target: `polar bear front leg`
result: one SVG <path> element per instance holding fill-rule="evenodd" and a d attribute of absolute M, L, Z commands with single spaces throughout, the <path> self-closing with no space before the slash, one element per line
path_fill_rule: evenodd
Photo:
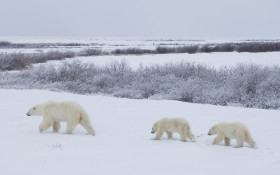
<path fill-rule="evenodd" d="M 60 127 L 60 123 L 58 122 L 54 122 L 53 125 L 53 132 L 57 133 L 59 131 Z"/>
<path fill-rule="evenodd" d="M 48 118 L 49 117 L 44 117 L 43 122 L 39 125 L 39 129 L 41 133 L 42 132 L 46 130 L 52 126 L 53 122 L 54 121 Z"/>
<path fill-rule="evenodd" d="M 160 140 L 160 139 L 162 136 L 164 132 L 159 128 L 154 139 L 152 140 Z"/>
<path fill-rule="evenodd" d="M 220 142 L 224 139 L 224 135 L 220 134 L 218 134 L 216 138 L 214 140 L 212 144 L 218 144 Z"/>
<path fill-rule="evenodd" d="M 172 133 L 173 132 L 166 131 L 166 133 L 168 137 L 168 139 L 172 139 L 173 138 Z"/>

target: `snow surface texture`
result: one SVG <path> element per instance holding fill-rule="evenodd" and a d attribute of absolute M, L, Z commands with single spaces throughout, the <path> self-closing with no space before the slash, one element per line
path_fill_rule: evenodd
<path fill-rule="evenodd" d="M 193 104 L 175 101 L 135 100 L 101 96 L 92 96 L 78 95 L 37 90 L 0 90 L 1 103 L 0 132 L 1 143 L 0 148 L 0 168 L 1 174 L 16 174 L 25 175 L 88 174 L 109 175 L 113 174 L 150 175 L 160 174 L 164 175 L 177 174 L 203 175 L 208 174 L 223 175 L 245 174 L 264 175 L 262 174 L 279 175 L 280 169 L 280 151 L 279 147 L 280 123 L 280 111 L 241 108 L 237 107 L 225 107 L 209 105 Z M 73 135 L 64 135 L 66 126 L 63 122 L 59 133 L 52 133 L 52 128 L 43 133 L 39 133 L 38 127 L 43 117 L 26 117 L 26 113 L 31 106 L 48 100 L 64 101 L 69 100 L 77 102 L 83 106 L 90 116 L 97 136 L 86 135 L 86 131 L 80 125 L 75 129 Z M 232 141 L 232 146 L 227 147 L 222 144 L 212 145 L 214 137 L 207 135 L 209 129 L 212 125 L 223 121 L 239 121 L 247 125 L 257 145 L 257 149 L 249 148 L 247 144 L 242 148 L 232 148 L 236 141 Z M 151 140 L 155 135 L 150 134 L 153 123 L 163 117 L 182 117 L 188 120 L 196 137 L 196 142 L 180 142 L 178 134 L 174 134 L 174 139 L 168 141 L 166 135 L 159 141 Z"/>

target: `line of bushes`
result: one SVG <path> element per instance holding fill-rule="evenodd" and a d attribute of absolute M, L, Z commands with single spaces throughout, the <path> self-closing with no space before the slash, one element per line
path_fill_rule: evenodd
<path fill-rule="evenodd" d="M 58 51 L 48 51 L 50 52 L 40 53 L 10 53 L 12 54 L 4 53 L 0 54 L 0 71 L 20 70 L 29 68 L 32 64 L 42 63 L 45 62 L 52 60 L 61 60 L 67 58 L 73 58 L 75 55 L 75 53 L 71 51 L 66 51 L 62 52 Z"/>
<path fill-rule="evenodd" d="M 114 62 L 105 66 L 100 67 L 93 64 L 87 64 L 76 61 L 64 63 L 61 67 L 40 67 L 30 70 L 26 70 L 18 72 L 4 72 L 0 73 L 0 88 L 15 88 L 20 89 L 24 88 L 35 89 L 46 89 L 58 91 L 64 91 L 81 94 L 95 94 L 99 93 L 112 95 L 118 97 L 132 98 L 139 99 L 145 98 L 154 99 L 163 99 L 176 100 L 194 103 L 202 103 L 220 105 L 226 105 L 237 104 L 250 107 L 269 109 L 280 109 L 280 66 L 268 67 L 251 64 L 250 65 L 242 64 L 232 68 L 227 68 L 215 69 L 202 65 L 191 63 L 169 64 L 161 66 L 157 65 L 148 67 L 140 67 L 135 71 L 124 62 Z"/>
<path fill-rule="evenodd" d="M 97 49 L 88 48 L 81 51 L 76 52 L 70 51 L 51 51 L 39 53 L 0 53 L 0 71 L 4 71 L 19 70 L 31 68 L 32 64 L 42 63 L 53 60 L 62 60 L 68 58 L 73 58 L 77 56 L 91 56 L 106 55 L 110 54 L 108 52 Z"/>
<path fill-rule="evenodd" d="M 146 49 L 132 48 L 117 49 L 110 51 L 104 51 L 100 49 L 92 48 L 87 48 L 81 51 L 76 52 L 70 51 L 63 51 L 65 52 L 57 51 L 51 51 L 43 53 L 14 53 L 10 54 L 6 53 L 4 54 L 0 54 L 0 71 L 15 70 L 19 70 L 24 69 L 29 67 L 33 64 L 45 62 L 49 60 L 61 60 L 67 58 L 72 58 L 78 56 L 87 56 L 110 55 L 130 55 L 153 54 L 157 54 L 180 53 L 187 53 L 191 54 L 198 53 L 223 52 L 234 52 L 232 51 L 241 52 L 261 52 L 280 51 L 280 42 L 247 42 L 243 43 L 230 43 L 210 44 L 206 44 L 192 45 L 176 47 L 164 47 L 160 46 L 153 50 Z M 2 46 L 6 44 L 5 42 L 2 42 Z M 1 47 L 1 41 L 0 44 Z"/>
<path fill-rule="evenodd" d="M 192 45 L 177 47 L 163 47 L 161 46 L 156 48 L 156 52 L 159 53 L 191 53 L 189 54 L 197 53 L 201 53 L 222 52 L 265 52 L 280 51 L 280 42 L 246 42 L 242 43 L 228 43 L 210 44 Z"/>
<path fill-rule="evenodd" d="M 96 44 L 94 43 L 88 43 L 90 44 L 82 43 L 14 43 L 7 41 L 0 41 L 0 48 L 26 48 L 24 49 L 29 48 L 48 48 L 65 47 L 75 47 L 88 46 L 92 46 Z"/>

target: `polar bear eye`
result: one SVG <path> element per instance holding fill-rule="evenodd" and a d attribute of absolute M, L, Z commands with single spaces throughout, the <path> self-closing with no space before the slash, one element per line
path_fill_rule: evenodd
<path fill-rule="evenodd" d="M 36 108 L 37 107 L 32 108 L 35 110 Z"/>

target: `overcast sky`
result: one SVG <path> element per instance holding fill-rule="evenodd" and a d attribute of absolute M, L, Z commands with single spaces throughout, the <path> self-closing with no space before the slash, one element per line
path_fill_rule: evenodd
<path fill-rule="evenodd" d="M 0 36 L 12 36 L 75 37 L 162 37 L 166 38 L 170 37 L 196 39 L 255 38 L 280 38 L 280 0 L 0 0 Z"/>

